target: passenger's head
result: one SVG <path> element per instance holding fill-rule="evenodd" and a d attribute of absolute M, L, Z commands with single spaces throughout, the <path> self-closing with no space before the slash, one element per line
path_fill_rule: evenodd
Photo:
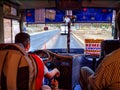
<path fill-rule="evenodd" d="M 28 51 L 30 47 L 30 35 L 26 33 L 22 32 L 17 34 L 16 33 L 15 39 L 15 43 L 19 43 L 23 44 L 24 47 L 26 51 Z"/>

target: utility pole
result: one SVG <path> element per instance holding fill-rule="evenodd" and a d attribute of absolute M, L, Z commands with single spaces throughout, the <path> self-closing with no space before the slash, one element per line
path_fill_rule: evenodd
<path fill-rule="evenodd" d="M 70 27 L 71 23 L 69 21 L 68 24 L 67 23 L 68 27 L 68 28 L 67 41 L 67 53 L 70 53 L 70 29 L 71 25 Z"/>

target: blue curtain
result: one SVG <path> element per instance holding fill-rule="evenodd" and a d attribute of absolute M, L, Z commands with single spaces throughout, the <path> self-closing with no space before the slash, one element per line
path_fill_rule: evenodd
<path fill-rule="evenodd" d="M 81 10 L 73 10 L 73 16 L 74 14 L 77 18 L 76 17 L 76 22 L 112 22 L 113 10 L 114 9 L 108 8 L 81 8 Z M 47 18 L 45 18 L 45 23 L 61 23 L 63 22 L 63 18 L 65 15 L 65 10 L 61 10 L 53 8 L 48 8 L 56 11 L 55 19 L 53 20 L 51 20 Z M 27 9 L 26 12 L 26 22 L 30 23 L 34 23 L 35 21 L 35 9 Z"/>
<path fill-rule="evenodd" d="M 26 22 L 30 23 L 34 23 L 35 21 L 35 9 L 26 9 L 25 13 L 26 15 Z"/>
<path fill-rule="evenodd" d="M 76 15 L 77 17 L 76 22 L 112 22 L 112 18 L 113 14 L 112 11 L 113 13 L 113 9 L 109 8 L 83 8 L 80 10 L 73 10 L 73 15 Z"/>

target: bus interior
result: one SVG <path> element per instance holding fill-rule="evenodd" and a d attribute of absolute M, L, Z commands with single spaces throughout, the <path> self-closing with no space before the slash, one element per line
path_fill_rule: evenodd
<path fill-rule="evenodd" d="M 119 48 L 120 47 L 120 43 L 118 39 L 117 32 L 115 25 L 115 18 L 116 14 L 120 7 L 120 1 L 118 0 L 104 0 L 106 1 L 100 0 L 1 0 L 0 3 L 0 41 L 0 45 L 4 43 L 14 43 L 15 35 L 20 32 L 25 32 L 30 34 L 31 42 L 31 47 L 29 51 L 30 53 L 34 53 L 41 57 L 46 66 L 50 69 L 52 69 L 55 67 L 59 69 L 60 73 L 60 77 L 57 78 L 59 85 L 60 90 L 82 90 L 80 89 L 79 80 L 79 72 L 81 67 L 83 66 L 87 66 L 94 70 L 95 70 L 100 62 L 99 62 L 101 57 L 102 59 L 105 55 L 103 51 L 104 49 L 106 54 L 110 53 L 114 50 Z M 63 25 L 67 26 L 68 32 L 66 35 L 61 35 L 60 27 Z M 70 22 L 65 22 L 65 16 L 68 16 L 70 18 Z M 50 82 L 50 81 L 46 79 L 46 82 L 49 86 Z"/>

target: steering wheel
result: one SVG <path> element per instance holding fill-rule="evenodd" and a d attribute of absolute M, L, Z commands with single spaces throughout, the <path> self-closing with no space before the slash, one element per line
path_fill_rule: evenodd
<path fill-rule="evenodd" d="M 37 50 L 33 52 L 38 55 L 43 61 L 44 63 L 47 67 L 47 68 L 51 70 L 52 69 L 55 67 L 56 67 L 55 62 L 53 60 L 54 56 L 53 58 L 52 56 L 48 50 Z"/>
<path fill-rule="evenodd" d="M 46 50 L 36 50 L 34 53 L 38 55 L 43 61 L 48 61 L 52 58 L 51 57 L 48 51 Z"/>

